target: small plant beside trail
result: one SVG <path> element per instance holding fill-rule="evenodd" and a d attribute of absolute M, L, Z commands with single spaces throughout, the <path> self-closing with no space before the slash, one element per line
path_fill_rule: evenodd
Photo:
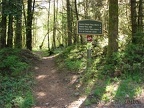
<path fill-rule="evenodd" d="M 61 53 L 58 60 L 57 61 L 57 62 L 61 62 L 63 63 L 59 66 L 62 67 L 66 67 L 70 70 L 74 72 L 75 70 L 75 72 L 79 71 L 80 72 L 81 70 L 86 68 L 86 57 L 85 59 L 86 55 L 86 52 L 85 47 L 82 47 L 78 45 L 79 46 L 74 46 L 68 47 Z"/>

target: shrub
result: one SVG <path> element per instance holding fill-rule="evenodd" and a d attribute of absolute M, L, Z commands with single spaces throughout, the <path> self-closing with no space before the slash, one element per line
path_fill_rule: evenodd
<path fill-rule="evenodd" d="M 25 73 L 23 72 L 28 69 L 30 64 L 33 63 L 34 60 L 34 63 L 37 59 L 37 61 L 39 60 L 38 57 L 37 57 L 28 50 L 24 50 L 16 49 L 7 48 L 5 49 L 0 50 L 0 73 L 3 75 L 8 75 L 17 76 L 21 74 L 21 73 Z"/>

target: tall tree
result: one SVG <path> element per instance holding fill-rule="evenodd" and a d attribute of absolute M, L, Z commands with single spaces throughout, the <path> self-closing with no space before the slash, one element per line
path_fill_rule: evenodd
<path fill-rule="evenodd" d="M 89 6 L 89 0 L 85 0 L 84 5 L 84 7 L 85 19 L 89 19 L 89 8 L 88 10 Z"/>
<path fill-rule="evenodd" d="M 138 30 L 139 32 L 143 32 L 143 4 L 142 0 L 139 0 L 139 4 L 138 15 Z"/>
<path fill-rule="evenodd" d="M 27 4 L 28 2 L 27 7 L 28 5 L 27 10 L 27 15 L 26 28 L 26 48 L 30 50 L 32 50 L 32 28 L 33 14 L 34 10 L 35 0 L 32 2 L 32 0 L 27 0 Z M 33 5 L 32 6 L 32 4 L 33 4 Z"/>
<path fill-rule="evenodd" d="M 77 0 L 74 0 L 75 12 L 77 22 L 79 19 L 78 11 L 77 6 Z M 79 41 L 79 36 L 75 34 L 77 33 L 75 32 L 74 43 L 78 43 Z M 75 31 L 76 31 L 76 27 L 75 26 Z"/>
<path fill-rule="evenodd" d="M 143 12 L 144 8 L 143 10 L 144 6 L 143 8 L 143 1 L 141 0 L 137 1 L 135 0 L 131 0 L 131 16 L 132 30 L 132 43 L 135 44 L 142 43 L 139 41 L 142 41 L 143 33 L 144 29 L 143 28 L 143 18 L 144 20 Z"/>
<path fill-rule="evenodd" d="M 16 12 L 17 10 L 16 19 L 16 28 L 15 35 L 16 33 L 15 40 L 15 47 L 18 48 L 22 48 L 22 0 L 16 0 Z"/>
<path fill-rule="evenodd" d="M 6 47 L 6 36 L 7 22 L 7 12 L 6 14 L 7 6 L 8 2 L 6 0 L 2 0 L 2 13 L 1 26 L 1 32 L 0 30 L 1 35 L 0 40 L 1 41 L 0 44 L 1 42 L 0 47 L 2 48 Z"/>
<path fill-rule="evenodd" d="M 76 19 L 79 20 L 79 18 L 77 6 L 77 0 L 74 1 L 75 7 L 75 9 Z"/>
<path fill-rule="evenodd" d="M 54 7 L 53 11 L 53 15 L 54 13 L 53 18 L 53 44 L 52 42 L 53 46 L 52 46 L 54 50 L 56 47 L 56 39 L 55 41 L 56 37 L 56 8 L 55 3 L 56 5 L 55 1 L 56 0 L 54 0 L 54 4 L 53 9 Z"/>
<path fill-rule="evenodd" d="M 135 43 L 136 38 L 135 40 L 135 34 L 137 30 L 135 29 L 137 29 L 136 24 L 137 26 L 136 16 L 137 12 L 136 11 L 136 0 L 131 0 L 131 16 L 132 30 L 132 43 Z"/>
<path fill-rule="evenodd" d="M 65 37 L 67 34 L 66 30 L 67 26 L 66 20 L 67 18 L 65 12 L 64 14 L 65 8 L 65 4 L 64 0 L 62 0 L 62 6 L 61 10 L 62 18 L 61 17 L 62 22 L 61 20 L 62 26 L 60 27 L 62 27 L 61 31 L 62 30 L 61 40 L 62 38 L 62 43 L 63 45 L 67 45 L 67 38 Z"/>
<path fill-rule="evenodd" d="M 118 51 L 118 41 L 117 43 L 118 37 L 118 0 L 109 0 L 109 26 L 108 33 L 109 31 L 108 36 L 108 52 L 107 56 L 110 57 L 111 57 L 113 53 Z"/>
<path fill-rule="evenodd" d="M 72 27 L 71 14 L 71 9 L 70 0 L 67 0 L 67 21 L 68 35 L 68 46 L 72 45 Z"/>
<path fill-rule="evenodd" d="M 50 23 L 49 25 L 50 21 L 50 4 L 51 6 L 50 2 L 52 0 L 48 0 L 50 1 L 48 3 L 49 3 L 48 10 L 48 22 L 47 20 L 48 26 L 47 24 L 48 28 L 48 49 L 50 52 L 50 34 L 49 36 L 50 32 L 49 34 L 50 30 Z"/>
<path fill-rule="evenodd" d="M 9 16 L 8 21 L 8 33 L 7 42 L 7 46 L 11 48 L 13 47 L 13 17 L 14 11 L 11 10 L 14 10 L 14 6 L 15 2 L 12 0 L 10 1 L 9 2 L 9 12 L 10 10 L 9 14 L 8 18 Z"/>

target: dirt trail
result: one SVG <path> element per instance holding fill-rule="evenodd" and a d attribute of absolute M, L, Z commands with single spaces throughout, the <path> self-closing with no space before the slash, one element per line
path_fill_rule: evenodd
<path fill-rule="evenodd" d="M 76 80 L 78 76 L 76 75 L 71 74 L 71 75 L 64 72 L 62 72 L 56 67 L 55 62 L 54 62 L 56 58 L 55 56 L 50 56 L 52 57 L 43 57 L 42 62 L 37 64 L 36 68 L 35 66 L 35 71 L 36 77 L 35 75 L 36 81 L 36 85 L 34 88 L 34 92 L 36 99 L 36 104 L 34 108 L 79 108 L 79 107 L 84 100 L 86 98 L 82 96 L 83 97 L 78 96 L 79 95 L 77 90 L 73 87 L 72 86 L 72 85 Z M 76 94 L 77 92 L 77 95 Z"/>

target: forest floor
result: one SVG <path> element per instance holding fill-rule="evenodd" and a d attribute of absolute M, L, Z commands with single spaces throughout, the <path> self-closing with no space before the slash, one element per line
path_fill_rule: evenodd
<path fill-rule="evenodd" d="M 41 62 L 37 63 L 35 67 L 35 76 L 36 84 L 34 87 L 34 94 L 36 102 L 35 106 L 32 108 L 144 108 L 144 106 L 139 100 L 137 101 L 132 101 L 125 104 L 119 104 L 115 103 L 115 104 L 110 103 L 106 105 L 105 105 L 102 103 L 89 106 L 86 106 L 83 104 L 87 97 L 87 96 L 83 94 L 83 89 L 77 89 L 76 84 L 74 83 L 78 83 L 78 81 L 79 75 L 72 73 L 68 72 L 68 70 L 64 69 L 60 70 L 57 66 L 55 62 L 55 59 L 58 57 L 56 56 L 51 56 L 47 57 L 43 57 Z M 133 102 L 138 102 L 135 104 L 129 104 Z"/>

